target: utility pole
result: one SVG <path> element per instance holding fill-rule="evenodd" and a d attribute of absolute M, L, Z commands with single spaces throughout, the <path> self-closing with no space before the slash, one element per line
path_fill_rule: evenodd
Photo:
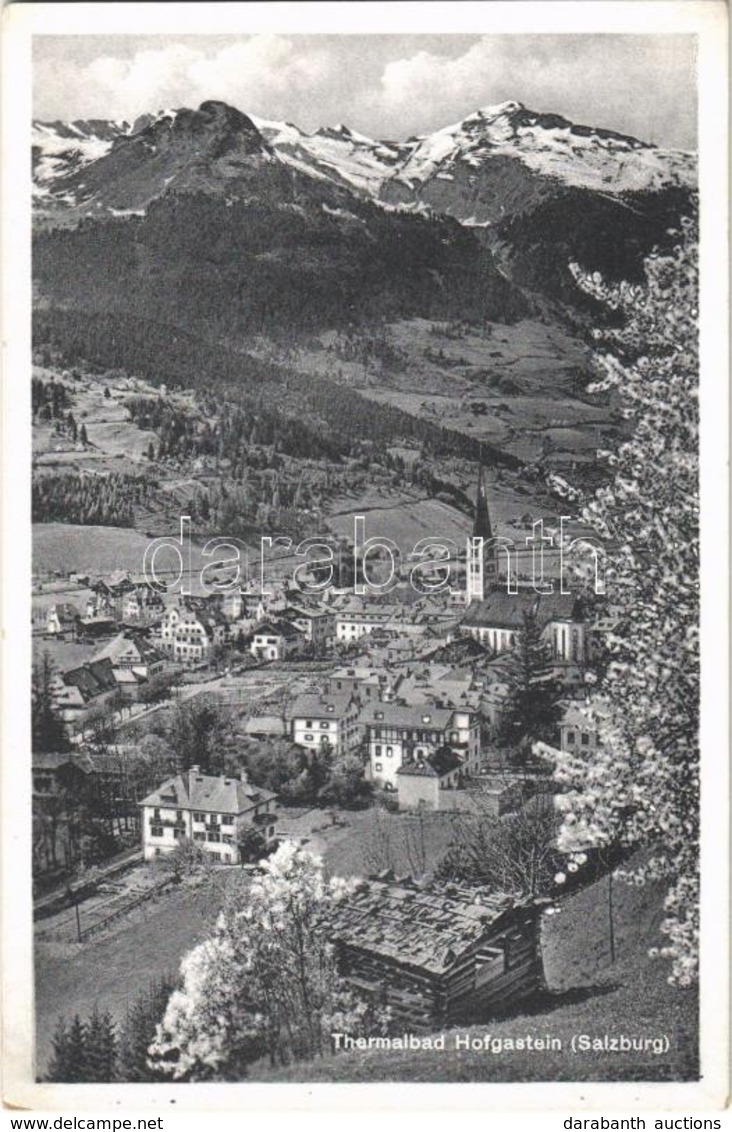
<path fill-rule="evenodd" d="M 615 963 L 616 957 L 613 908 L 613 871 L 608 872 L 608 905 L 609 927 L 609 939 L 611 963 Z"/>

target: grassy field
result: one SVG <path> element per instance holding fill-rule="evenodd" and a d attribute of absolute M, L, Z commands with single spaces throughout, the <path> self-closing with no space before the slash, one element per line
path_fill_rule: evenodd
<path fill-rule="evenodd" d="M 45 923 L 41 920 L 35 945 L 37 1050 L 38 1066 L 42 1073 L 50 1051 L 50 1041 L 58 1017 L 88 1013 L 96 1003 L 121 1020 L 128 1004 L 157 977 L 177 972 L 182 955 L 210 933 L 222 902 L 223 887 L 239 870 L 218 870 L 207 888 L 174 890 L 128 916 L 102 936 L 93 937 L 82 944 L 53 942 L 45 937 Z M 303 839 L 308 849 L 323 854 L 329 872 L 346 877 L 393 866 L 397 872 L 419 871 L 442 854 L 449 840 L 451 825 L 446 815 L 435 815 L 423 825 L 403 816 L 371 811 L 341 814 L 346 824 L 333 825 L 327 812 L 313 809 L 306 811 L 282 811 L 282 832 Z"/>
<path fill-rule="evenodd" d="M 611 424 L 609 407 L 581 396 L 590 379 L 587 350 L 582 343 L 560 329 L 529 318 L 514 325 L 488 327 L 486 337 L 477 327 L 454 334 L 443 326 L 420 318 L 390 323 L 387 333 L 402 362 L 397 367 L 370 368 L 359 361 L 342 359 L 332 351 L 337 339 L 334 331 L 321 335 L 321 349 L 300 350 L 297 366 L 309 373 L 337 371 L 337 380 L 358 389 L 363 396 L 485 442 L 527 461 L 535 459 L 542 453 L 545 437 L 560 450 L 570 453 L 602 447 Z"/>
<path fill-rule="evenodd" d="M 119 570 L 127 570 L 135 574 L 142 572 L 144 555 L 150 539 L 134 529 L 105 526 L 90 526 L 60 523 L 33 524 L 33 570 L 36 574 L 80 572 L 96 576 Z M 178 570 L 178 558 L 172 551 L 161 550 L 155 561 L 156 570 L 164 576 L 166 571 Z M 191 544 L 191 563 L 194 575 L 198 576 L 208 560 L 202 558 L 200 547 Z M 174 538 L 180 535 L 172 526 L 168 533 Z M 187 552 L 184 547 L 184 560 L 187 565 Z"/>
<path fill-rule="evenodd" d="M 124 1018 L 126 1007 L 156 978 L 176 973 L 182 955 L 208 935 L 222 902 L 221 884 L 236 874 L 223 871 L 216 874 L 216 883 L 205 889 L 182 888 L 140 908 L 108 934 L 81 944 L 56 944 L 42 940 L 35 941 L 36 1056 L 38 1073 L 42 1073 L 49 1057 L 53 1031 L 59 1015 L 87 1014 L 95 1004 L 118 1020 Z"/>
<path fill-rule="evenodd" d="M 352 1051 L 281 1071 L 263 1070 L 259 1076 L 266 1080 L 313 1081 L 413 1081 L 418 1082 L 473 1081 L 664 1081 L 697 1079 L 698 1004 L 694 991 L 668 986 L 665 962 L 648 958 L 647 947 L 659 944 L 658 927 L 662 914 L 662 892 L 651 886 L 640 889 L 614 884 L 615 963 L 610 961 L 606 878 L 561 902 L 561 914 L 544 918 L 541 938 L 548 991 L 518 1014 L 478 1027 L 446 1032 L 446 1051 Z M 573 1036 L 668 1039 L 668 1052 L 571 1051 Z M 562 1050 L 534 1051 L 505 1049 L 496 1053 L 481 1047 L 486 1036 L 492 1039 L 558 1038 Z M 477 1040 L 481 1048 L 464 1050 L 455 1048 L 455 1034 Z"/>
<path fill-rule="evenodd" d="M 517 1015 L 459 1032 L 474 1038 L 558 1037 L 563 1048 L 547 1052 L 460 1050 L 453 1047 L 456 1030 L 446 1032 L 446 1052 L 351 1052 L 276 1072 L 262 1067 L 262 1079 L 321 1081 L 371 1081 L 670 1080 L 693 1079 L 697 1073 L 697 1004 L 694 992 L 668 986 L 665 962 L 649 960 L 646 949 L 659 943 L 658 928 L 662 915 L 662 893 L 657 887 L 632 888 L 617 881 L 614 886 L 615 961 L 609 951 L 608 882 L 606 878 L 561 901 L 560 914 L 543 917 L 542 948 L 547 990 Z M 176 972 L 182 955 L 210 932 L 227 880 L 237 874 L 223 870 L 206 889 L 179 889 L 136 911 L 104 935 L 79 945 L 38 940 L 35 947 L 37 1043 L 38 1066 L 41 1073 L 49 1055 L 51 1037 L 58 1016 L 89 1012 L 95 1003 L 120 1020 L 128 1004 L 157 977 Z M 414 872 L 440 857 L 451 836 L 450 822 L 441 814 L 420 827 L 416 819 L 370 811 L 340 815 L 346 824 L 332 825 L 325 811 L 283 811 L 282 830 L 303 838 L 310 850 L 323 853 L 329 871 L 346 876 L 393 867 L 397 873 Z M 668 1039 L 668 1052 L 571 1052 L 573 1035 Z"/>

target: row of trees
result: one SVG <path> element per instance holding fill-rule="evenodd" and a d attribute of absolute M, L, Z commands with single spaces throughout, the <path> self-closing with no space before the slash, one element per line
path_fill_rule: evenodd
<path fill-rule="evenodd" d="M 150 497 L 151 487 L 146 479 L 114 473 L 102 476 L 72 472 L 36 475 L 32 483 L 32 522 L 64 522 L 73 524 L 130 527 L 134 524 L 135 506 L 142 504 Z"/>
<path fill-rule="evenodd" d="M 71 404 L 68 392 L 64 384 L 55 380 L 47 381 L 33 375 L 31 384 L 32 408 L 33 415 L 45 420 L 61 420 Z"/>
<path fill-rule="evenodd" d="M 68 1083 L 111 1083 L 115 1082 L 138 1083 L 165 1080 L 164 1075 L 156 1072 L 150 1065 L 148 1051 L 156 1033 L 156 1029 L 174 985 L 172 978 L 156 980 L 128 1006 L 122 1024 L 116 1024 L 108 1011 L 101 1011 L 96 1005 L 87 1017 L 59 1018 L 52 1040 L 52 1052 L 45 1078 L 47 1082 Z"/>
<path fill-rule="evenodd" d="M 666 882 L 665 918 L 660 927 L 668 942 L 654 952 L 671 961 L 671 980 L 687 986 L 697 979 L 699 946 L 699 726 L 698 251 L 695 219 L 687 219 L 676 233 L 672 250 L 647 258 L 641 283 L 611 285 L 574 267 L 575 277 L 585 292 L 612 312 L 618 327 L 598 335 L 597 363 L 603 388 L 613 390 L 634 427 L 632 437 L 611 455 L 612 482 L 585 503 L 584 518 L 614 549 L 608 563 L 608 584 L 623 610 L 627 628 L 618 628 L 605 678 L 591 698 L 586 711 L 598 729 L 600 748 L 590 759 L 545 747 L 541 751 L 556 760 L 557 775 L 567 788 L 559 846 L 578 863 L 590 848 L 647 846 L 644 864 L 624 870 L 636 884 L 655 878 Z"/>

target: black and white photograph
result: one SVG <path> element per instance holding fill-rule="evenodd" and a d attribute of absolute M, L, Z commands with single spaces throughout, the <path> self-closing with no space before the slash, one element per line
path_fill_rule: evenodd
<path fill-rule="evenodd" d="M 62 21 L 48 5 L 11 5 L 31 22 L 9 207 L 20 209 L 8 246 L 22 251 L 5 289 L 6 336 L 17 343 L 6 371 L 6 558 L 5 608 L 13 617 L 6 656 L 5 814 L 18 839 L 5 841 L 6 887 L 28 970 L 25 1016 L 11 1015 L 31 1062 L 25 1096 L 63 1098 L 63 1086 L 144 1086 L 144 1097 L 243 1094 L 252 1086 L 398 1084 L 502 1087 L 564 1084 L 579 1099 L 595 1086 L 656 1086 L 721 1105 L 726 1041 L 727 564 L 725 295 L 724 126 L 724 68 L 725 6 L 714 3 L 599 5 L 548 5 L 459 5 L 369 5 L 370 24 L 317 5 L 257 5 L 269 18 L 248 22 L 246 5 L 204 5 L 196 29 L 176 3 L 106 23 L 103 3 Z M 215 19 L 217 7 L 238 9 L 236 29 Z"/>

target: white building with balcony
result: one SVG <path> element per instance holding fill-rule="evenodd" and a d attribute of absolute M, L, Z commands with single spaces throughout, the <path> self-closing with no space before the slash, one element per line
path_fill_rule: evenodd
<path fill-rule="evenodd" d="M 242 832 L 248 825 L 258 830 L 266 842 L 271 842 L 275 835 L 277 799 L 273 793 L 251 785 L 243 772 L 240 777 L 202 775 L 198 766 L 193 766 L 188 771 L 168 780 L 141 802 L 143 853 L 146 861 L 174 851 L 183 839 L 189 839 L 223 864 L 240 864 L 239 839 Z"/>

